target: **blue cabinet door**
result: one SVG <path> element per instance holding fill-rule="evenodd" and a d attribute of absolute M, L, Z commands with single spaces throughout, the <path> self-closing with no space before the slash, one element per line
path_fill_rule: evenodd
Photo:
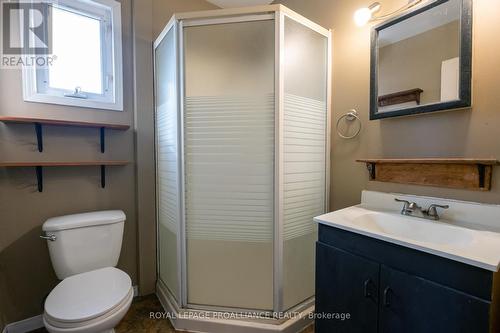
<path fill-rule="evenodd" d="M 380 278 L 380 304 L 379 333 L 428 333 L 435 332 L 458 333 L 489 333 L 489 316 L 490 302 L 438 284 L 416 276 L 412 275 L 381 265 Z M 455 278 L 460 279 L 460 275 Z"/>
<path fill-rule="evenodd" d="M 316 252 L 316 333 L 377 333 L 378 307 L 379 297 L 378 293 L 379 285 L 379 264 L 361 257 L 343 251 L 317 241 Z"/>

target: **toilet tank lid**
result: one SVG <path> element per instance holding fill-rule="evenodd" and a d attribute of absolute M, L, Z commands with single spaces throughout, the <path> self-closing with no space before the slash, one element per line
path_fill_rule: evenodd
<path fill-rule="evenodd" d="M 43 224 L 42 231 L 57 231 L 77 228 L 86 227 L 124 222 L 126 218 L 125 213 L 120 210 L 108 210 L 106 211 L 99 211 L 75 214 L 68 215 L 50 218 Z"/>

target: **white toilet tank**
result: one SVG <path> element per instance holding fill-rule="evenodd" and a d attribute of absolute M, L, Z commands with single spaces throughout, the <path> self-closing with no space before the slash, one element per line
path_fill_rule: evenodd
<path fill-rule="evenodd" d="M 51 218 L 44 223 L 42 229 L 45 236 L 54 240 L 47 240 L 49 252 L 53 267 L 58 278 L 62 280 L 69 276 L 105 267 L 113 267 L 117 265 L 121 250 L 124 224 L 126 217 L 123 211 L 119 210 L 108 210 L 69 215 Z"/>

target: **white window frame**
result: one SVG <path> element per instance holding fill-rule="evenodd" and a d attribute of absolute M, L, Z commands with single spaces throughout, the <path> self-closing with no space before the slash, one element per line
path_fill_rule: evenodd
<path fill-rule="evenodd" d="M 81 95 L 75 95 L 73 90 L 57 89 L 48 86 L 48 67 L 22 66 L 23 80 L 23 101 L 44 103 L 119 111 L 123 111 L 123 77 L 122 54 L 121 21 L 121 4 L 113 0 L 43 0 L 53 6 L 97 18 L 104 23 L 101 27 L 101 39 L 102 43 L 101 56 L 103 75 L 103 94 L 96 94 L 83 91 Z M 47 30 L 50 25 L 46 24 Z"/>

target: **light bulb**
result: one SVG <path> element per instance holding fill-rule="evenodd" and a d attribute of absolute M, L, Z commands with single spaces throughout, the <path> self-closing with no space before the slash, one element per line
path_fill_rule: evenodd
<path fill-rule="evenodd" d="M 354 19 L 356 24 L 361 27 L 362 26 L 369 22 L 372 17 L 373 14 L 377 12 L 381 9 L 381 4 L 378 2 L 374 2 L 368 7 L 361 8 L 357 10 L 354 14 Z"/>
<path fill-rule="evenodd" d="M 365 7 L 366 8 L 361 8 L 357 10 L 354 14 L 354 20 L 357 26 L 363 26 L 370 20 L 372 16 L 372 12 L 369 8 Z"/>

